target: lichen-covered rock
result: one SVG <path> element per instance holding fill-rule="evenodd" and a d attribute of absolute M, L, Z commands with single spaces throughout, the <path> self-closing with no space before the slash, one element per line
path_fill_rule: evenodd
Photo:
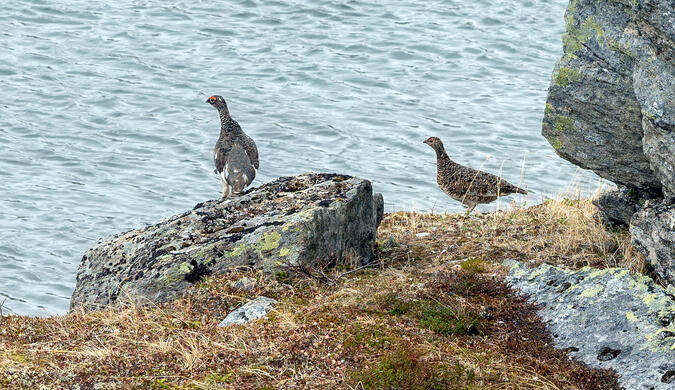
<path fill-rule="evenodd" d="M 383 200 L 381 194 L 373 195 L 370 181 L 338 174 L 305 174 L 294 177 L 285 177 L 251 190 L 241 196 L 200 203 L 193 210 L 169 218 L 157 224 L 118 235 L 100 243 L 85 253 L 78 271 L 76 288 L 71 299 L 71 309 L 81 307 L 92 309 L 130 300 L 138 304 L 167 301 L 181 295 L 184 290 L 207 274 L 224 272 L 234 266 L 248 266 L 260 268 L 269 273 L 284 271 L 300 266 L 312 266 L 346 261 L 363 264 L 372 260 L 376 231 L 383 214 Z"/>
<path fill-rule="evenodd" d="M 643 192 L 660 193 L 662 188 L 673 193 L 675 189 L 675 144 L 673 140 L 675 125 L 675 67 L 673 61 L 675 53 L 675 17 L 672 0 L 627 0 L 617 1 L 571 0 L 565 16 L 566 32 L 563 36 L 564 55 L 555 67 L 546 105 L 542 133 L 561 156 L 582 167 L 591 169 L 601 176 L 614 182 Z"/>
<path fill-rule="evenodd" d="M 604 220 L 627 223 L 645 200 L 662 198 L 667 205 L 672 205 L 675 194 L 675 16 L 673 0 L 619 0 L 615 1 L 571 0 L 565 15 L 566 31 L 562 38 L 564 54 L 555 67 L 546 103 L 542 132 L 561 157 L 629 189 L 605 196 L 597 202 Z M 666 241 L 653 238 L 672 235 L 672 224 L 669 229 L 667 220 L 655 224 L 665 229 L 659 232 L 650 228 L 651 233 L 632 239 L 664 279 L 672 281 L 672 277 L 661 273 L 664 268 L 674 268 L 672 256 L 662 256 L 670 251 L 655 245 Z M 652 218 L 659 218 L 659 213 L 647 213 Z"/>
<path fill-rule="evenodd" d="M 629 225 L 633 214 L 639 210 L 639 201 L 636 192 L 625 187 L 622 187 L 618 189 L 601 193 L 597 198 L 593 200 L 593 204 L 597 206 L 600 212 L 600 217 L 604 224 L 619 225 Z"/>
<path fill-rule="evenodd" d="M 217 326 L 222 327 L 233 325 L 243 325 L 254 320 L 265 317 L 277 302 L 276 300 L 262 296 L 261 296 L 249 301 L 226 316 L 226 318 Z"/>
<path fill-rule="evenodd" d="M 511 268 L 507 280 L 511 286 L 520 290 L 541 307 L 539 313 L 548 324 L 557 348 L 569 350 L 571 355 L 592 367 L 614 369 L 620 376 L 619 381 L 626 389 L 663 390 L 673 388 L 672 376 L 675 371 L 675 309 L 674 290 L 666 291 L 647 277 L 634 277 L 625 269 L 610 269 L 598 270 L 587 267 L 576 271 L 545 265 L 530 269 L 521 262 L 507 260 L 504 264 Z"/>
<path fill-rule="evenodd" d="M 632 244 L 643 253 L 658 275 L 663 278 L 664 282 L 675 286 L 675 204 L 664 201 L 660 202 L 649 202 L 637 213 L 633 217 L 630 228 Z"/>

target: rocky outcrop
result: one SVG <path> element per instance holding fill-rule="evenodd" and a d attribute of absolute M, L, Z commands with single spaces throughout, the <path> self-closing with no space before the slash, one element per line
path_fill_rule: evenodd
<path fill-rule="evenodd" d="M 617 225 L 628 225 L 632 217 L 639 209 L 639 198 L 636 192 L 625 187 L 621 187 L 618 189 L 601 193 L 597 198 L 593 200 L 593 204 L 597 206 L 600 211 L 600 216 L 604 224 Z"/>
<path fill-rule="evenodd" d="M 180 296 L 187 287 L 195 283 L 207 274 L 222 273 L 235 266 L 249 266 L 263 269 L 266 273 L 289 272 L 298 267 L 310 267 L 345 262 L 357 265 L 372 261 L 376 231 L 383 214 L 383 200 L 381 194 L 373 194 L 370 182 L 359 178 L 333 174 L 305 174 L 294 177 L 285 177 L 251 190 L 241 196 L 199 203 L 193 210 L 169 218 L 157 224 L 120 234 L 102 242 L 85 253 L 78 271 L 76 288 L 71 299 L 71 309 L 78 308 L 93 309 L 131 300 L 137 304 L 166 301 Z"/>
<path fill-rule="evenodd" d="M 627 389 L 661 390 L 672 389 L 675 384 L 675 307 L 674 290 L 667 291 L 656 285 L 647 277 L 633 277 L 627 270 L 619 269 L 600 270 L 589 268 L 573 271 L 547 265 L 531 269 L 518 261 L 508 261 L 504 263 L 511 268 L 507 278 L 510 285 L 528 295 L 530 300 L 539 305 L 539 313 L 548 324 L 557 348 L 569 350 L 572 356 L 595 368 L 612 368 L 618 373 L 621 385 Z"/>
<path fill-rule="evenodd" d="M 630 227 L 631 237 L 633 245 L 643 253 L 654 269 L 657 274 L 664 279 L 664 282 L 675 285 L 675 204 L 664 201 L 658 203 L 649 202 L 638 212 L 633 216 Z"/>
<path fill-rule="evenodd" d="M 542 133 L 549 141 L 559 155 L 584 168 L 591 169 L 600 176 L 627 188 L 627 192 L 598 203 L 604 215 L 610 220 L 628 222 L 631 209 L 639 209 L 646 199 L 656 198 L 672 204 L 675 194 L 675 16 L 673 0 L 619 0 L 615 1 L 571 0 L 565 16 L 566 31 L 562 38 L 564 54 L 555 67 L 545 109 Z M 670 273 L 675 273 L 675 259 L 671 257 L 656 260 L 661 264 L 669 264 Z M 638 243 L 638 247 L 647 248 L 659 244 L 655 241 Z M 657 235 L 673 235 L 673 226 Z M 652 240 L 650 235 L 635 240 Z M 674 284 L 675 279 L 664 278 Z M 668 217 L 653 215 L 657 219 Z"/>

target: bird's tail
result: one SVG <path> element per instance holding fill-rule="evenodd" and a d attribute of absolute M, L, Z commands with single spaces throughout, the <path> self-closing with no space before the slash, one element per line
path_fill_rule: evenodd
<path fill-rule="evenodd" d="M 528 191 L 518 187 L 515 187 L 515 191 L 513 192 L 523 194 L 528 194 Z"/>

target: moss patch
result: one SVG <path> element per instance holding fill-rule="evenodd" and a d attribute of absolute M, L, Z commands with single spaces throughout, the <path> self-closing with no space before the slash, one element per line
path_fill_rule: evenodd
<path fill-rule="evenodd" d="M 480 273 L 485 272 L 486 268 L 486 264 L 482 259 L 478 258 L 470 258 L 460 263 L 460 267 L 463 269 L 468 271 Z"/>
<path fill-rule="evenodd" d="M 375 364 L 371 367 L 351 374 L 351 382 L 362 384 L 364 389 L 417 389 L 421 390 L 446 389 L 469 389 L 475 380 L 475 373 L 459 364 L 449 365 L 424 359 L 419 350 L 407 346 L 398 349 L 384 356 Z"/>
<path fill-rule="evenodd" d="M 461 311 L 455 310 L 445 306 L 439 304 L 427 307 L 423 312 L 420 324 L 420 326 L 441 334 L 474 335 L 478 334 L 481 326 L 481 322 L 479 316 L 475 313 L 470 312 L 466 313 Z"/>

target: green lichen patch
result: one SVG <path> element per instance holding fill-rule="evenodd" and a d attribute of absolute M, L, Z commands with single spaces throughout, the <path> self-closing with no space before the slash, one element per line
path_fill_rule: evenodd
<path fill-rule="evenodd" d="M 572 54 L 582 49 L 588 40 L 594 36 L 598 39 L 604 37 L 605 33 L 601 26 L 596 22 L 593 16 L 589 17 L 581 23 L 579 27 L 576 27 L 574 18 L 570 12 L 565 16 L 566 26 L 566 31 L 562 36 L 563 46 L 565 54 Z"/>
<path fill-rule="evenodd" d="M 553 124 L 554 130 L 559 133 L 567 132 L 571 132 L 576 130 L 573 119 L 569 117 L 561 115 L 558 115 L 555 119 Z"/>
<path fill-rule="evenodd" d="M 653 121 L 655 119 L 655 115 L 654 114 L 647 111 L 643 109 L 641 111 L 643 117 L 645 117 L 650 120 Z"/>
<path fill-rule="evenodd" d="M 574 69 L 566 67 L 561 67 L 554 73 L 553 78 L 554 84 L 561 87 L 565 87 L 571 83 L 579 81 L 581 78 L 581 73 Z"/>
<path fill-rule="evenodd" d="M 549 103 L 546 103 L 544 111 L 545 116 L 547 116 L 552 115 L 555 111 L 555 110 L 554 106 Z"/>
<path fill-rule="evenodd" d="M 193 267 L 189 262 L 182 262 L 179 267 L 179 271 L 183 273 L 188 273 L 192 271 Z"/>
<path fill-rule="evenodd" d="M 287 223 L 282 226 L 282 231 L 287 232 L 295 232 L 299 231 L 299 229 L 295 224 L 289 223 Z"/>
<path fill-rule="evenodd" d="M 613 39 L 607 39 L 605 42 L 605 46 L 609 49 L 616 52 L 626 55 L 634 59 L 635 55 L 631 52 L 630 47 L 630 42 L 626 41 L 627 42 L 622 43 Z"/>
<path fill-rule="evenodd" d="M 559 150 L 561 149 L 563 145 L 561 140 L 557 137 L 547 137 L 547 139 L 552 146 L 555 150 Z"/>
<path fill-rule="evenodd" d="M 203 247 L 203 248 L 191 255 L 192 258 L 196 260 L 201 260 L 205 264 L 209 264 L 215 260 L 213 255 L 215 246 L 215 244 L 210 244 Z"/>

